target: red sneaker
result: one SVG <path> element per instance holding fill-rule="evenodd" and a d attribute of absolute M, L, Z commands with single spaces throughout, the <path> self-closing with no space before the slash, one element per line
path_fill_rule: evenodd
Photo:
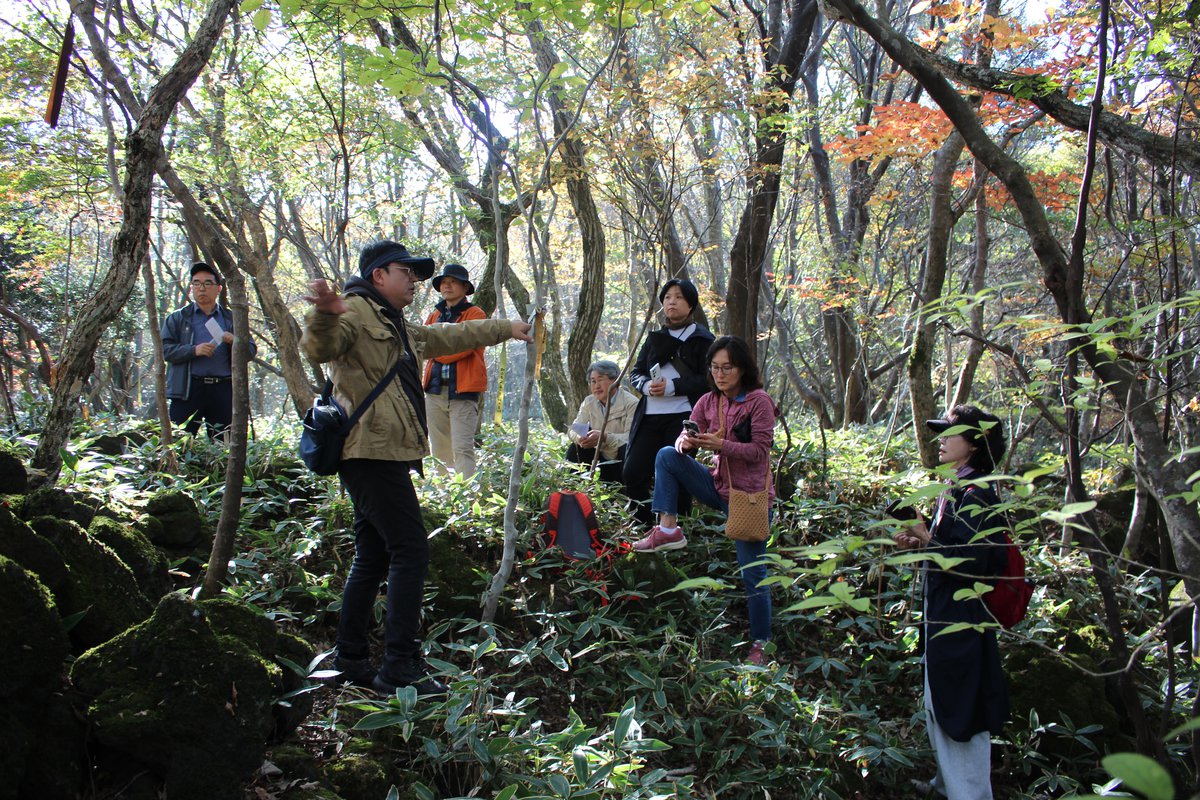
<path fill-rule="evenodd" d="M 632 548 L 635 552 L 650 553 L 665 550 L 675 550 L 685 548 L 687 541 L 681 528 L 676 528 L 674 532 L 669 534 L 662 531 L 661 527 L 656 525 L 651 530 L 647 536 L 633 543 Z"/>
<path fill-rule="evenodd" d="M 746 660 L 747 664 L 755 666 L 763 666 L 766 662 L 766 656 L 764 652 L 765 642 L 761 640 L 756 640 L 750 647 Z"/>

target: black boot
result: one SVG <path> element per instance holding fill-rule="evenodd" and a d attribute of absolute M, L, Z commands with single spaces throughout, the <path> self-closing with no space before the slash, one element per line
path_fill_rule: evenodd
<path fill-rule="evenodd" d="M 448 693 L 448 686 L 437 678 L 429 674 L 428 666 L 418 657 L 406 663 L 396 670 L 386 666 L 374 676 L 373 685 L 377 692 L 392 694 L 399 688 L 413 685 L 418 695 L 425 696 L 444 695 Z"/>
<path fill-rule="evenodd" d="M 378 672 L 368 659 L 355 659 L 338 656 L 334 660 L 334 668 L 341 673 L 335 680 L 342 684 L 349 684 L 365 688 L 371 688 Z"/>

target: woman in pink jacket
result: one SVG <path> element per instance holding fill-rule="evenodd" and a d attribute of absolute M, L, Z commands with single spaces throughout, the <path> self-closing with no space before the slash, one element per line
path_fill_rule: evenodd
<path fill-rule="evenodd" d="M 656 456 L 653 507 L 660 520 L 646 536 L 632 545 L 636 552 L 647 553 L 685 548 L 687 538 L 678 526 L 677 501 L 681 489 L 708 506 L 727 512 L 731 478 L 736 489 L 748 492 L 760 492 L 766 484 L 773 502 L 775 489 L 769 477 L 770 455 L 776 416 L 775 404 L 763 388 L 753 351 L 741 337 L 726 335 L 715 340 L 707 352 L 708 378 L 712 390 L 700 398 L 689 415 L 699 432 L 690 432 L 687 425 L 672 447 L 661 448 Z M 746 592 L 752 643 L 747 660 L 757 665 L 763 662 L 763 646 L 771 637 L 771 601 L 769 589 L 761 585 L 767 572 L 763 559 L 767 542 L 734 542 Z M 699 449 L 715 451 L 714 467 L 708 469 L 688 454 Z"/>

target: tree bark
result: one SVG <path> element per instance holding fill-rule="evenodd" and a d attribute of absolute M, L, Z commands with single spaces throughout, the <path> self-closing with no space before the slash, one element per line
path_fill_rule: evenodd
<path fill-rule="evenodd" d="M 228 436 L 228 453 L 224 488 L 221 499 L 221 510 L 201 592 L 202 597 L 210 598 L 218 596 L 228 574 L 228 564 L 232 557 L 238 529 L 246 463 L 249 402 L 248 381 L 249 343 L 249 309 L 244 277 L 235 264 L 223 271 L 229 295 L 234 324 L 235 338 L 232 349 L 232 421 Z"/>
<path fill-rule="evenodd" d="M 236 0 L 214 0 L 193 38 L 170 69 L 156 85 L 139 113 L 136 127 L 126 139 L 126 167 L 123 185 L 122 222 L 112 246 L 113 258 L 111 267 L 95 294 L 84 303 L 71 336 L 66 342 L 45 425 L 32 461 L 33 465 L 44 473 L 46 482 L 55 481 L 61 468 L 61 449 L 67 440 L 80 388 L 94 369 L 94 354 L 102 334 L 116 318 L 132 293 L 140 267 L 148 251 L 152 186 L 155 164 L 161 152 L 161 138 L 166 124 L 178 104 L 207 63 Z M 97 37 L 92 42 L 93 52 L 98 45 L 106 50 L 104 42 Z"/>
<path fill-rule="evenodd" d="M 950 134 L 936 153 L 930 177 L 930 217 L 923 282 L 920 288 L 919 303 L 907 367 L 913 428 L 922 464 L 928 468 L 935 468 L 939 462 L 937 441 L 924 422 L 937 416 L 936 401 L 932 380 L 933 358 L 936 330 L 932 306 L 942 295 L 945 283 L 949 245 L 956 218 L 953 212 L 952 181 L 959 158 L 964 148 L 963 138 L 955 131 Z"/>
<path fill-rule="evenodd" d="M 560 84 L 549 76 L 560 59 L 547 38 L 545 29 L 537 18 L 526 22 L 526 34 L 534 53 L 538 68 L 545 82 L 544 93 L 552 113 L 553 128 L 559 144 L 558 150 L 565 170 L 567 191 L 579 229 L 582 257 L 582 276 L 576 307 L 576 316 L 567 339 L 567 380 L 572 390 L 566 398 L 568 408 L 576 408 L 588 392 L 586 369 L 591 360 L 596 337 L 604 307 L 606 252 L 604 230 L 592 193 L 584 143 L 575 130 L 578 114 L 569 109 Z"/>
<path fill-rule="evenodd" d="M 730 252 L 730 269 L 726 300 L 728 333 L 739 335 L 750 343 L 757 342 L 760 285 L 769 246 L 773 216 L 778 200 L 781 170 L 788 137 L 787 127 L 779 122 L 789 112 L 801 65 L 809 45 L 817 16 L 817 0 L 786 0 L 786 15 L 781 9 L 768 20 L 760 20 L 760 36 L 764 48 L 762 68 L 769 89 L 762 95 L 770 98 L 752 109 L 755 130 L 753 156 L 747 170 L 748 197 L 741 214 Z"/>

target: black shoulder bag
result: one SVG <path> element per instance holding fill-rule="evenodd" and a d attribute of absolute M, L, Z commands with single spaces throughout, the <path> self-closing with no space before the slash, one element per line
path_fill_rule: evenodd
<path fill-rule="evenodd" d="M 378 397 L 398 372 L 400 365 L 399 360 L 348 418 L 343 409 L 333 396 L 333 382 L 327 379 L 323 392 L 305 414 L 299 446 L 300 457 L 306 466 L 315 474 L 325 476 L 335 474 L 340 465 L 344 443 L 350 431 L 362 415 Z"/>

